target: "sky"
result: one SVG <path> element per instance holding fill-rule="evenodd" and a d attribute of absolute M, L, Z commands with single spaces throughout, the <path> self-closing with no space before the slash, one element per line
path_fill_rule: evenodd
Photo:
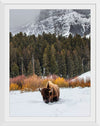
<path fill-rule="evenodd" d="M 28 23 L 28 21 L 32 20 L 33 23 L 35 19 L 39 14 L 40 12 L 39 8 L 38 10 L 36 9 L 37 10 L 33 9 L 11 9 L 10 12 L 10 30 L 15 28 L 18 27 L 19 27 L 24 24 Z"/>

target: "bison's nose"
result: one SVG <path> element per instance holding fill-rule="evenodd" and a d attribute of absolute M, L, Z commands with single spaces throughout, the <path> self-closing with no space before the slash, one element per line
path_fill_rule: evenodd
<path fill-rule="evenodd" d="M 45 103 L 49 103 L 49 101 L 45 101 Z"/>

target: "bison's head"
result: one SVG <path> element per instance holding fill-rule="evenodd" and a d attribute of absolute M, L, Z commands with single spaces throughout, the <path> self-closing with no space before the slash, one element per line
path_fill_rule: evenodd
<path fill-rule="evenodd" d="M 52 89 L 46 88 L 42 88 L 44 89 L 39 89 L 39 91 L 40 91 L 42 96 L 45 103 L 49 103 L 50 99 L 50 97 L 52 94 Z"/>

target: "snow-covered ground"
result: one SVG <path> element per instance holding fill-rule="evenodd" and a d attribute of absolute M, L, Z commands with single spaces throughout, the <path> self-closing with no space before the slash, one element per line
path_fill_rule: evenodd
<path fill-rule="evenodd" d="M 41 95 L 39 91 L 31 92 L 20 93 L 20 91 L 11 91 L 10 94 L 10 116 L 44 116 L 53 116 L 57 117 L 62 116 L 90 116 L 90 93 L 91 89 L 90 87 L 82 88 L 78 87 L 76 88 L 61 88 L 60 91 L 60 100 L 57 102 L 47 104 L 43 102 L 42 96 Z"/>

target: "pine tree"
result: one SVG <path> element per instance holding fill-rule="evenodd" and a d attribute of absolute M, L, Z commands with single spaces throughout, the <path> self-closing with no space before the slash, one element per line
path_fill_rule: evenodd
<path fill-rule="evenodd" d="M 77 76 L 79 73 L 78 72 L 79 68 L 79 64 L 78 55 L 75 49 L 73 52 L 73 57 L 74 65 L 73 76 Z"/>
<path fill-rule="evenodd" d="M 65 79 L 66 77 L 66 71 L 67 71 L 65 59 L 65 53 L 64 48 L 61 52 L 62 60 L 61 59 L 62 62 L 62 66 L 61 64 L 62 68 L 62 75 Z"/>
<path fill-rule="evenodd" d="M 13 40 L 13 36 L 11 32 L 10 33 L 10 42 L 14 41 Z"/>
<path fill-rule="evenodd" d="M 59 76 L 66 78 L 67 74 L 66 76 L 66 68 L 65 55 L 65 51 L 63 49 L 59 55 L 58 60 L 58 66 L 59 72 Z"/>
<path fill-rule="evenodd" d="M 79 67 L 78 72 L 79 75 L 83 73 L 84 71 L 84 70 L 83 67 L 84 69 L 82 62 L 81 58 L 82 57 L 78 56 Z"/>
<path fill-rule="evenodd" d="M 19 75 L 19 68 L 16 63 L 13 63 L 11 69 L 11 77 L 14 77 Z"/>
<path fill-rule="evenodd" d="M 70 51 L 67 51 L 67 72 L 68 78 L 73 77 L 74 73 L 73 75 L 74 67 L 74 62 Z"/>
<path fill-rule="evenodd" d="M 43 56 L 43 69 L 45 69 L 45 75 L 48 75 L 49 73 L 49 58 L 47 54 L 48 53 L 48 49 L 46 48 L 45 48 Z"/>
<path fill-rule="evenodd" d="M 55 48 L 53 44 L 51 47 L 51 54 L 50 65 L 51 63 L 50 68 L 51 74 L 57 74 L 58 72 L 58 65 L 56 61 L 55 54 L 56 50 L 55 52 Z"/>
<path fill-rule="evenodd" d="M 27 69 L 27 75 L 32 75 L 33 73 L 33 68 L 31 60 L 28 65 L 28 69 L 27 67 L 28 71 Z"/>
<path fill-rule="evenodd" d="M 41 74 L 41 68 L 39 60 L 37 60 L 39 59 L 35 60 L 35 74 L 39 76 L 41 76 L 42 72 Z"/>

